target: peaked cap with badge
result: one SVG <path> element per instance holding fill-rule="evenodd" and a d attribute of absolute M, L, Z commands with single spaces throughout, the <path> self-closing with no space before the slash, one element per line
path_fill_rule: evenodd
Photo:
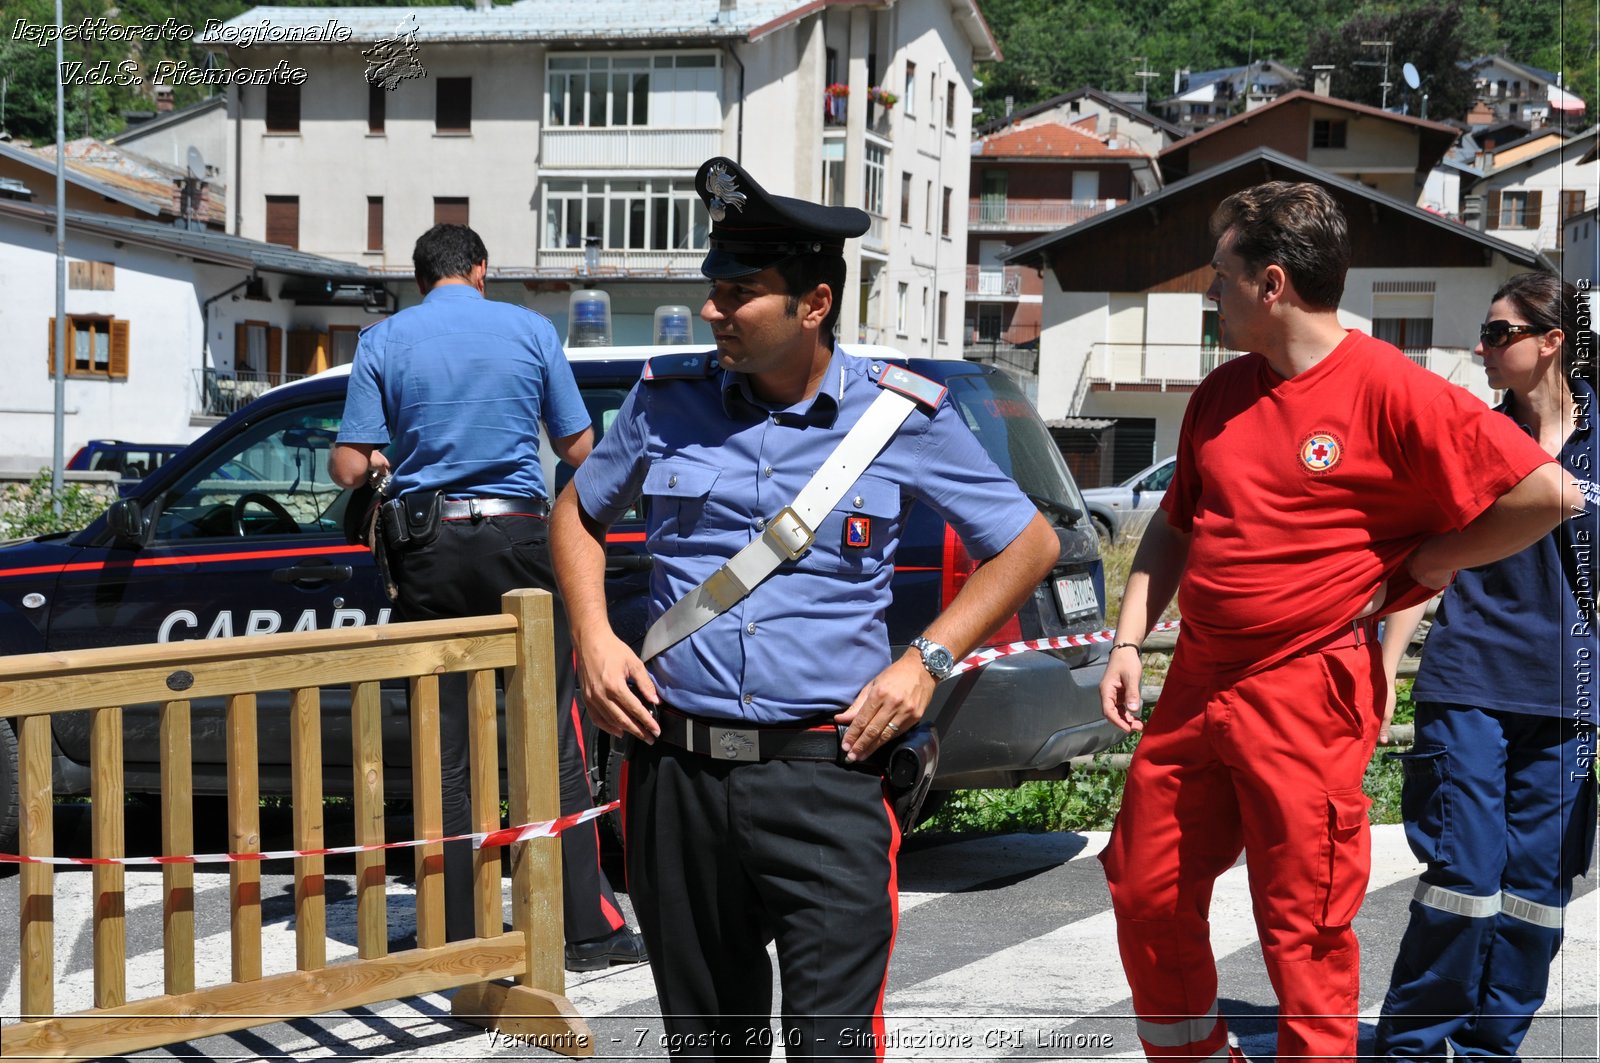
<path fill-rule="evenodd" d="M 845 240 L 863 235 L 871 225 L 868 213 L 853 207 L 829 207 L 799 199 L 769 194 L 734 161 L 717 156 L 701 165 L 695 180 L 696 190 L 706 205 L 712 224 L 709 236 L 710 251 L 701 265 L 703 275 L 714 280 L 751 275 L 796 255 L 812 253 L 842 254 Z"/>

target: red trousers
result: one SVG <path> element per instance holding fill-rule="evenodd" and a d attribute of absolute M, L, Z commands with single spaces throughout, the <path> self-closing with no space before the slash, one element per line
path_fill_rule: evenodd
<path fill-rule="evenodd" d="M 1370 867 L 1370 839 L 1362 778 L 1373 751 L 1382 709 L 1379 645 L 1372 643 L 1305 654 L 1225 685 L 1184 675 L 1181 649 L 1135 754 L 1112 836 L 1102 855 L 1118 925 L 1119 946 L 1145 1051 L 1153 1059 L 1226 1058 L 1227 1024 L 1217 1014 L 1217 975 L 1209 938 L 1209 911 L 1213 882 L 1245 852 L 1254 914 L 1267 971 L 1280 1002 L 1277 1057 L 1354 1058 L 1357 1044 L 1359 949 L 1350 924 L 1364 898 Z"/>

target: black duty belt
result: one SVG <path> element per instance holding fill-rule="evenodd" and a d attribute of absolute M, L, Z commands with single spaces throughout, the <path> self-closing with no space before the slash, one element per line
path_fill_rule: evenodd
<path fill-rule="evenodd" d="M 760 761 L 776 759 L 792 759 L 834 762 L 841 760 L 839 727 L 831 723 L 813 727 L 737 727 L 693 718 L 663 704 L 658 713 L 661 741 L 721 761 Z"/>
<path fill-rule="evenodd" d="M 550 513 L 550 502 L 543 498 L 466 498 L 462 499 L 443 499 L 440 504 L 440 519 L 449 521 L 462 520 L 480 520 L 488 517 L 503 516 L 526 516 L 545 519 Z"/>

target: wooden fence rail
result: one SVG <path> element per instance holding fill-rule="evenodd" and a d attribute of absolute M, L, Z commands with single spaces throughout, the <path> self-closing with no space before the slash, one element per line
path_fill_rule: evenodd
<path fill-rule="evenodd" d="M 261 852 L 256 701 L 261 691 L 291 691 L 293 842 L 296 851 L 324 848 L 320 687 L 350 685 L 356 844 L 385 842 L 379 682 L 404 678 L 410 685 L 414 823 L 418 838 L 441 838 L 439 674 L 467 672 L 474 831 L 501 825 L 494 677 L 505 670 L 506 798 L 512 823 L 538 822 L 559 816 L 551 599 L 543 590 L 506 594 L 499 616 L 0 658 L 0 718 L 17 718 L 22 856 L 53 856 L 50 717 L 62 711 L 91 713 L 92 856 L 124 857 L 122 706 L 160 704 L 163 854 L 188 855 L 194 851 L 190 701 L 199 698 L 226 698 L 229 852 Z M 286 1016 L 319 1014 L 457 986 L 452 1015 L 569 1055 L 593 1055 L 592 1037 L 564 995 L 559 841 L 548 837 L 511 846 L 513 932 L 503 932 L 500 850 L 475 852 L 475 938 L 445 942 L 442 844 L 416 847 L 416 949 L 389 952 L 384 851 L 356 854 L 357 958 L 328 966 L 323 856 L 294 858 L 296 971 L 263 976 L 260 862 L 230 862 L 231 982 L 196 987 L 193 865 L 163 865 L 164 994 L 130 1001 L 126 993 L 123 865 L 99 863 L 92 868 L 93 1007 L 67 1015 L 55 1015 L 54 870 L 50 864 L 22 864 L 20 878 L 21 1021 L 0 1026 L 0 1055 L 75 1058 L 120 1054 L 242 1029 Z"/>

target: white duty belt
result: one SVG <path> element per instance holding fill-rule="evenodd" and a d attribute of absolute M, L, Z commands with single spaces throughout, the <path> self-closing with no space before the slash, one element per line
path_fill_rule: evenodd
<path fill-rule="evenodd" d="M 795 498 L 793 502 L 768 521 L 762 533 L 704 581 L 668 608 L 646 632 L 640 659 L 646 661 L 690 635 L 738 603 L 785 560 L 797 560 L 809 550 L 815 538 L 815 529 L 870 465 L 921 400 L 934 408 L 943 397 L 943 387 L 896 366 L 886 366 L 877 384 L 884 389 Z"/>

